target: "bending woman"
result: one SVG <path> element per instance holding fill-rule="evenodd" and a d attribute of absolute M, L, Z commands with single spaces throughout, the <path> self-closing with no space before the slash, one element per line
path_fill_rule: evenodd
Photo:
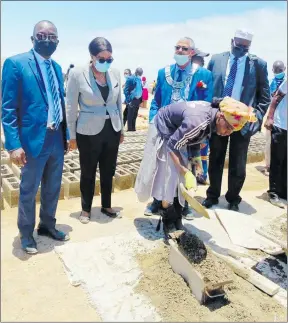
<path fill-rule="evenodd" d="M 154 120 L 153 130 L 149 131 L 143 157 L 136 181 L 135 188 L 138 198 L 142 203 L 152 197 L 163 202 L 159 212 L 162 218 L 164 234 L 167 238 L 169 233 L 178 230 L 183 229 L 181 211 L 185 201 L 180 192 L 179 184 L 183 183 L 187 189 L 196 188 L 196 179 L 188 169 L 187 146 L 192 146 L 198 144 L 210 136 L 213 131 L 222 136 L 228 136 L 234 131 L 240 131 L 247 121 L 255 122 L 256 118 L 253 112 L 253 108 L 248 107 L 244 104 L 229 97 L 222 99 L 214 99 L 212 104 L 205 101 L 195 101 L 175 103 L 160 109 Z"/>

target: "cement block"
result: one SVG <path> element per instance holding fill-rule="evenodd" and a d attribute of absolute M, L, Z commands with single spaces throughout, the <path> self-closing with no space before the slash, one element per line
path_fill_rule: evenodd
<path fill-rule="evenodd" d="M 80 166 L 79 163 L 74 160 L 70 159 L 69 159 L 65 161 L 64 160 L 64 165 L 69 169 L 67 170 L 71 173 L 74 173 L 74 171 L 80 170 Z"/>
<path fill-rule="evenodd" d="M 10 165 L 4 164 L 2 165 L 1 166 L 1 178 L 6 178 L 14 176 L 12 169 L 8 166 Z"/>
<path fill-rule="evenodd" d="M 18 205 L 19 196 L 19 192 L 20 180 L 15 176 L 11 177 L 2 179 L 2 184 L 4 193 L 3 194 L 5 199 L 11 208 Z"/>
<path fill-rule="evenodd" d="M 64 155 L 64 161 L 72 159 L 73 156 L 71 152 L 70 152 Z"/>
<path fill-rule="evenodd" d="M 3 150 L 2 152 L 1 150 L 1 165 L 2 165 L 6 164 L 11 166 L 12 162 L 11 162 L 9 153 L 8 152 Z"/>
<path fill-rule="evenodd" d="M 77 150 L 75 150 L 71 152 L 72 160 L 76 160 L 74 161 L 79 162 L 79 151 Z"/>
<path fill-rule="evenodd" d="M 133 187 L 133 178 L 132 174 L 128 172 L 123 168 L 120 167 L 122 166 L 117 166 L 115 174 L 115 188 L 116 188 L 120 190 L 124 190 Z"/>
<path fill-rule="evenodd" d="M 15 176 L 19 179 L 21 178 L 21 168 L 23 168 L 16 165 L 17 164 L 12 164 L 12 165 L 11 167 L 13 172 Z"/>
<path fill-rule="evenodd" d="M 64 184 L 64 197 L 67 199 L 75 197 L 80 197 L 80 182 L 79 178 L 72 173 L 71 173 L 67 172 L 69 173 L 64 173 L 62 177 Z"/>
<path fill-rule="evenodd" d="M 66 164 L 64 162 L 63 167 L 63 172 L 61 173 L 65 173 L 69 172 L 69 170 Z"/>
<path fill-rule="evenodd" d="M 126 164 L 128 165 L 124 165 L 125 169 L 125 171 L 130 173 L 132 177 L 132 187 L 134 187 L 136 179 L 138 173 L 138 169 L 131 164 Z"/>

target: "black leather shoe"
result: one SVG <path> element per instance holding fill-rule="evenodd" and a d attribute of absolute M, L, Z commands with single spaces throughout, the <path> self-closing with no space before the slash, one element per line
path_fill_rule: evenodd
<path fill-rule="evenodd" d="M 41 227 L 38 227 L 37 232 L 39 236 L 46 236 L 51 238 L 55 240 L 62 241 L 68 241 L 70 238 L 68 234 L 65 234 L 65 233 L 54 228 L 50 229 L 43 227 L 39 226 Z"/>
<path fill-rule="evenodd" d="M 219 202 L 218 200 L 214 200 L 207 198 L 202 202 L 202 206 L 203 206 L 208 209 L 212 207 L 213 205 L 217 205 Z"/>
<path fill-rule="evenodd" d="M 176 227 L 175 227 L 174 223 L 166 223 L 163 221 L 162 220 L 163 224 L 163 230 L 165 238 L 166 239 L 170 239 L 170 235 L 169 234 L 176 231 Z"/>
<path fill-rule="evenodd" d="M 30 236 L 22 236 L 20 237 L 21 245 L 22 249 L 28 254 L 38 254 L 37 245 L 32 235 Z"/>
<path fill-rule="evenodd" d="M 102 213 L 112 218 L 122 218 L 122 217 L 120 212 L 110 212 L 104 208 L 102 206 L 101 211 Z"/>
<path fill-rule="evenodd" d="M 233 203 L 229 203 L 228 206 L 228 210 L 230 210 L 238 212 L 239 211 L 239 207 L 238 204 Z"/>

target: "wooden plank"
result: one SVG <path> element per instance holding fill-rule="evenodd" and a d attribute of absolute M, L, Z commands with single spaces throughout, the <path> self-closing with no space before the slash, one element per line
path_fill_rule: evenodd
<path fill-rule="evenodd" d="M 171 239 L 169 239 L 170 249 L 169 262 L 174 272 L 178 274 L 183 277 L 186 282 L 189 286 L 192 292 L 199 303 L 203 303 L 205 286 L 204 280 L 201 274 L 193 268 L 189 262 L 181 253 L 178 249 L 177 244 Z"/>
<path fill-rule="evenodd" d="M 286 244 L 282 241 L 279 240 L 275 238 L 271 235 L 269 233 L 265 232 L 261 229 L 257 229 L 254 231 L 260 235 L 280 246 L 282 249 L 286 251 L 287 254 L 287 244 Z"/>
<path fill-rule="evenodd" d="M 231 268 L 234 272 L 236 274 L 249 282 L 267 294 L 271 296 L 275 295 L 279 290 L 280 288 L 279 286 L 263 276 L 259 274 L 250 268 L 246 266 L 238 261 L 230 257 L 224 256 L 212 251 L 214 254 L 224 260 Z"/>

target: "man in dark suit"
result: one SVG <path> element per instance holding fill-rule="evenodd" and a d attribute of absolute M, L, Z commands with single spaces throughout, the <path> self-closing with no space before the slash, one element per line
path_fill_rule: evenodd
<path fill-rule="evenodd" d="M 29 254 L 37 254 L 37 246 L 33 236 L 35 224 L 35 198 L 41 181 L 41 197 L 40 220 L 38 228 L 38 235 L 46 235 L 56 240 L 65 241 L 69 239 L 68 235 L 54 228 L 56 221 L 55 216 L 61 185 L 64 158 L 64 154 L 68 149 L 69 134 L 67 130 L 64 97 L 63 77 L 61 67 L 50 58 L 59 43 L 57 30 L 53 23 L 46 21 L 41 21 L 35 25 L 32 38 L 33 49 L 26 53 L 7 58 L 4 64 L 2 74 L 2 120 L 5 137 L 5 145 L 10 154 L 12 162 L 22 167 L 21 176 L 18 218 L 18 226 L 20 233 L 21 247 Z"/>
<path fill-rule="evenodd" d="M 254 108 L 258 121 L 255 123 L 247 123 L 241 131 L 232 133 L 230 137 L 229 165 L 228 186 L 228 190 L 225 196 L 228 203 L 228 209 L 238 211 L 241 200 L 240 193 L 244 183 L 246 175 L 246 165 L 248 148 L 251 136 L 261 130 L 262 121 L 270 103 L 270 94 L 267 67 L 267 63 L 261 59 L 254 55 L 248 54 L 252 39 L 252 34 L 242 30 L 237 30 L 234 37 L 231 41 L 231 52 L 226 52 L 219 54 L 213 55 L 207 68 L 213 73 L 214 97 L 222 97 L 229 96 L 246 104 Z M 223 171 L 228 141 L 228 137 L 222 137 L 214 133 L 210 140 L 209 172 L 210 186 L 207 191 L 207 197 L 203 202 L 203 206 L 209 208 L 218 203 L 218 199 L 220 195 Z"/>

